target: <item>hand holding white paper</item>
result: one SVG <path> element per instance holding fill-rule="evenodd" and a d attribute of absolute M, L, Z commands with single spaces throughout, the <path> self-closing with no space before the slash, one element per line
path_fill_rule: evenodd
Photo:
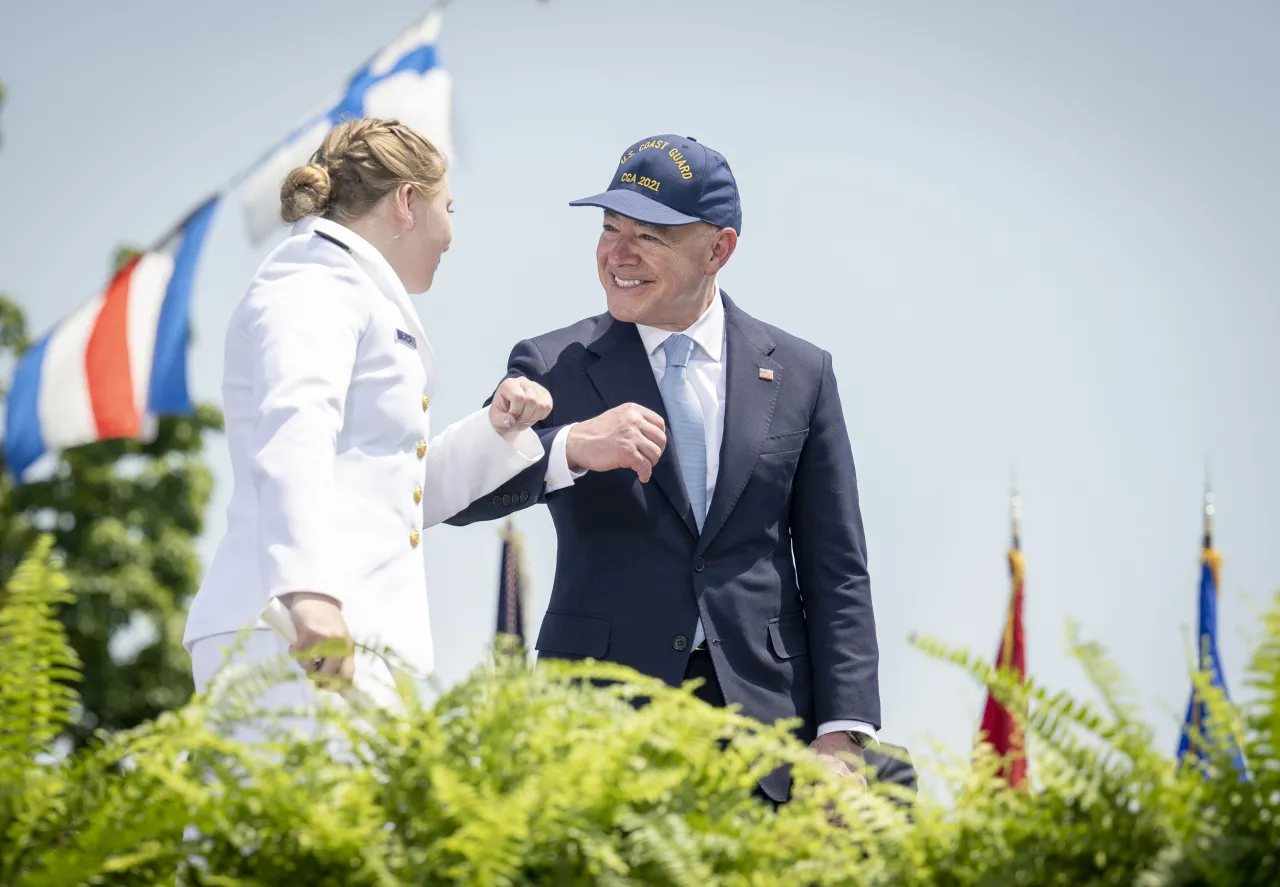
<path fill-rule="evenodd" d="M 284 640 L 291 645 L 297 642 L 296 632 L 290 612 L 279 598 L 272 598 L 260 613 L 260 618 Z M 378 705 L 352 682 L 337 692 L 358 714 L 368 720 L 367 714 L 378 709 Z"/>

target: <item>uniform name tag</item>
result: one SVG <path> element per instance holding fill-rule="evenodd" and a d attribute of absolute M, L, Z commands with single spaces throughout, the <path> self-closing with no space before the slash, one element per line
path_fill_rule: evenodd
<path fill-rule="evenodd" d="M 397 339 L 401 343 L 416 350 L 416 342 L 413 336 L 402 330 L 396 329 Z"/>

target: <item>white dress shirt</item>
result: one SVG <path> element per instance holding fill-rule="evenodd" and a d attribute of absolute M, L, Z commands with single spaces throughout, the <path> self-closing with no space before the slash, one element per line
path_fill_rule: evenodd
<path fill-rule="evenodd" d="M 686 366 L 686 376 L 702 408 L 706 441 L 707 489 L 705 502 L 712 503 L 717 478 L 724 427 L 726 392 L 724 365 L 726 338 L 724 306 L 717 286 L 710 306 L 695 322 L 682 332 L 696 343 Z M 571 471 L 567 463 L 566 442 L 571 424 L 565 426 L 553 440 L 546 479 L 546 491 L 550 492 L 570 486 L 584 471 Z M 636 325 L 659 387 L 666 372 L 666 354 L 663 344 L 674 332 L 640 324 Z M 876 739 L 876 732 L 872 726 L 861 721 L 841 720 L 819 724 L 817 735 L 839 731 L 856 731 Z M 706 638 L 700 618 L 695 628 L 693 647 L 697 648 Z"/>

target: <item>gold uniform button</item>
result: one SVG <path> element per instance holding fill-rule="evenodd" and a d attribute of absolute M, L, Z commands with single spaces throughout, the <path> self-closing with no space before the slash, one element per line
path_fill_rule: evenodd
<path fill-rule="evenodd" d="M 422 409 L 424 412 L 428 410 L 430 403 L 430 396 L 423 394 L 421 401 L 422 405 Z"/>
<path fill-rule="evenodd" d="M 411 531 L 409 538 L 412 547 L 417 548 L 420 542 L 420 533 L 417 529 Z"/>
<path fill-rule="evenodd" d="M 416 448 L 417 457 L 421 459 L 425 456 L 427 449 L 427 443 L 424 441 L 419 441 Z"/>
<path fill-rule="evenodd" d="M 423 494 L 423 489 L 420 485 L 415 487 L 413 494 L 413 497 L 415 504 L 420 504 L 422 500 Z"/>

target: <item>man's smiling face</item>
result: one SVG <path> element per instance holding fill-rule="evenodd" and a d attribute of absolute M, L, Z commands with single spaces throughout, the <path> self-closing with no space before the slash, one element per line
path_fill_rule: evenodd
<path fill-rule="evenodd" d="M 704 222 L 675 226 L 649 225 L 606 210 L 597 250 L 598 273 L 606 294 L 609 313 L 617 320 L 677 331 L 685 329 L 699 317 L 708 305 L 711 281 L 727 256 L 716 248 L 724 231 Z"/>

